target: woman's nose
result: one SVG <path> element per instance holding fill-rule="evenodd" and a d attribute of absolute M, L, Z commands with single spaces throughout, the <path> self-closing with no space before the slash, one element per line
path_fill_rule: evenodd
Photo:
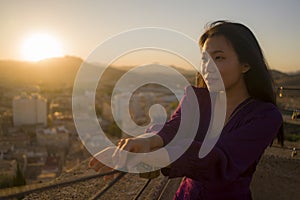
<path fill-rule="evenodd" d="M 202 73 L 204 74 L 208 73 L 212 73 L 216 72 L 216 66 L 212 59 L 210 58 L 209 57 L 207 61 L 202 63 Z"/>

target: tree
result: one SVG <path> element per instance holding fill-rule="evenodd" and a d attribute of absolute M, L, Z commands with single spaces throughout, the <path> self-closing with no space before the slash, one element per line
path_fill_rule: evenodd
<path fill-rule="evenodd" d="M 114 137 L 121 138 L 122 136 L 122 131 L 118 126 L 116 123 L 117 122 L 113 122 L 109 125 L 108 130 L 109 131 L 107 131 L 109 135 Z"/>
<path fill-rule="evenodd" d="M 12 185 L 12 176 L 10 176 L 6 174 L 0 174 L 0 189 L 5 188 L 11 187 Z"/>
<path fill-rule="evenodd" d="M 20 169 L 19 164 L 17 164 L 17 169 L 15 177 L 13 179 L 13 186 L 19 186 L 26 185 L 26 181 L 24 176 Z"/>

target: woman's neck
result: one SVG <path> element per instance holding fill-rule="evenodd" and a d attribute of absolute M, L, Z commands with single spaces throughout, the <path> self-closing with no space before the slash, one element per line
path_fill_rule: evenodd
<path fill-rule="evenodd" d="M 238 105 L 248 98 L 250 97 L 250 96 L 247 89 L 245 84 L 244 83 L 240 85 L 237 87 L 226 90 L 227 104 L 226 121 L 228 120 L 232 113 Z"/>

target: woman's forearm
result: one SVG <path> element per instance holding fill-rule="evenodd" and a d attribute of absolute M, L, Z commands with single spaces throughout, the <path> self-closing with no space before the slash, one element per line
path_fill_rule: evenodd
<path fill-rule="evenodd" d="M 150 148 L 151 150 L 160 148 L 164 146 L 164 143 L 162 138 L 158 135 L 153 135 L 152 137 L 148 138 L 150 146 Z"/>
<path fill-rule="evenodd" d="M 144 145 L 149 145 L 149 149 L 152 150 L 153 150 L 163 147 L 164 145 L 163 139 L 158 135 L 153 133 L 147 133 L 143 134 L 137 137 L 138 138 L 144 138 L 147 144 Z"/>

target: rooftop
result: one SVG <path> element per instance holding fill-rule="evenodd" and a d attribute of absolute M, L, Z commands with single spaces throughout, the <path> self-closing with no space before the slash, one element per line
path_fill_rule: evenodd
<path fill-rule="evenodd" d="M 68 172 L 63 174 L 49 184 L 55 185 L 63 182 L 67 182 L 71 180 L 72 183 L 46 189 L 39 192 L 33 192 L 25 197 L 24 200 L 39 199 L 114 199 L 118 200 L 135 199 L 157 199 L 164 200 L 171 199 L 178 186 L 180 179 L 169 180 L 161 175 L 157 178 L 151 180 L 149 183 L 147 179 L 142 178 L 137 174 L 126 174 L 99 198 L 94 198 L 94 195 L 98 193 L 110 183 L 110 180 L 105 180 L 92 170 L 87 168 L 87 164 L 88 160 L 86 160 Z M 283 149 L 276 146 L 267 149 L 260 162 L 255 173 L 251 186 L 253 197 L 255 200 L 266 199 L 279 199 L 283 200 L 288 199 L 298 199 L 300 196 L 300 192 L 298 188 L 300 188 L 300 172 L 299 168 L 300 164 L 300 156 L 291 157 L 291 151 L 292 145 L 298 149 L 300 148 L 300 143 L 294 144 L 289 143 Z M 10 193 L 18 192 L 11 189 L 0 190 L 0 198 Z M 94 178 L 86 178 L 91 176 Z M 75 180 L 82 180 L 80 181 L 73 181 Z"/>

